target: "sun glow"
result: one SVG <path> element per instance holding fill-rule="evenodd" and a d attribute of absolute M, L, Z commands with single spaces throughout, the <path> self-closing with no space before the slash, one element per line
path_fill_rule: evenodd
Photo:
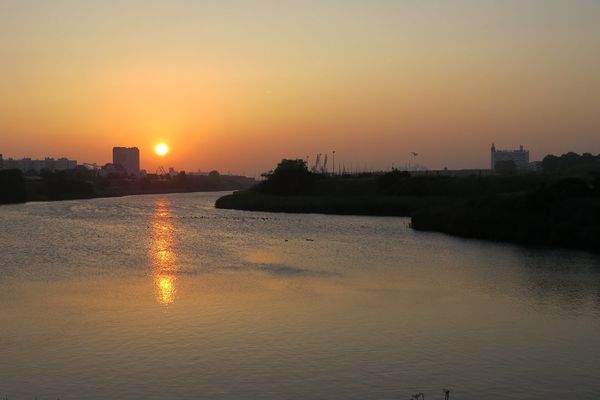
<path fill-rule="evenodd" d="M 155 146 L 155 151 L 157 155 L 162 156 L 166 155 L 169 151 L 169 149 L 167 145 L 163 143 L 160 143 Z"/>

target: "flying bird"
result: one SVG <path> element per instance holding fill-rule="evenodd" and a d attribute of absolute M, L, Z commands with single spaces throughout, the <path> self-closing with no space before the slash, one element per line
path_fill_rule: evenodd
<path fill-rule="evenodd" d="M 414 152 L 411 152 L 413 156 L 416 156 L 414 157 L 418 156 L 418 153 Z"/>

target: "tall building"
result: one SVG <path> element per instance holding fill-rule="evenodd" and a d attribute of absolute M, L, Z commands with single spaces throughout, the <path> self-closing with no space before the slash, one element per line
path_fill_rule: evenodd
<path fill-rule="evenodd" d="M 17 159 L 9 158 L 4 160 L 0 153 L 0 169 L 18 169 L 24 172 L 34 171 L 39 172 L 44 169 L 52 171 L 57 171 L 71 169 L 75 168 L 77 165 L 77 160 L 70 160 L 66 158 L 62 158 L 56 159 L 48 157 L 42 160 L 37 160 L 29 158 Z"/>
<path fill-rule="evenodd" d="M 496 169 L 496 163 L 500 161 L 513 161 L 517 169 L 524 170 L 529 168 L 529 150 L 525 150 L 522 145 L 516 150 L 497 150 L 494 144 L 492 144 L 491 151 L 491 169 L 494 170 Z"/>
<path fill-rule="evenodd" d="M 138 175 L 140 171 L 140 162 L 139 149 L 136 147 L 127 148 L 125 147 L 113 147 L 113 164 L 122 166 L 126 170 L 128 174 L 133 174 Z"/>

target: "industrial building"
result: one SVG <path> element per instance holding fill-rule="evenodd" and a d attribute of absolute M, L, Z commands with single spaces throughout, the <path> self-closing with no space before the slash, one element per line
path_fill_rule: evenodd
<path fill-rule="evenodd" d="M 491 169 L 496 171 L 498 162 L 512 161 L 518 170 L 526 170 L 530 168 L 529 161 L 529 150 L 525 150 L 522 145 L 516 150 L 497 150 L 494 144 L 492 144 L 491 151 Z"/>
<path fill-rule="evenodd" d="M 122 166 L 128 174 L 139 175 L 140 171 L 140 160 L 139 149 L 136 147 L 113 147 L 113 164 Z"/>
<path fill-rule="evenodd" d="M 4 160 L 0 153 L 0 169 L 18 169 L 24 172 L 34 171 L 39 172 L 44 169 L 52 171 L 57 171 L 71 169 L 75 168 L 77 165 L 77 160 L 70 160 L 64 157 L 56 159 L 48 157 L 42 160 L 37 160 L 29 158 L 17 159 L 9 158 Z"/>

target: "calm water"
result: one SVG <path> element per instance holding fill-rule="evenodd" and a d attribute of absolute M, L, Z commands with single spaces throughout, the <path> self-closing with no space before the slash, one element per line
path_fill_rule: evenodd
<path fill-rule="evenodd" d="M 451 399 L 600 399 L 600 258 L 585 253 L 529 249 L 516 246 L 459 239 L 440 234 L 414 232 L 407 227 L 408 219 L 255 213 L 213 209 L 218 194 L 178 194 L 0 206 L 0 395 L 15 399 L 181 399 L 405 399 L 422 390 L 428 399 L 442 398 L 442 388 L 453 388 Z"/>

